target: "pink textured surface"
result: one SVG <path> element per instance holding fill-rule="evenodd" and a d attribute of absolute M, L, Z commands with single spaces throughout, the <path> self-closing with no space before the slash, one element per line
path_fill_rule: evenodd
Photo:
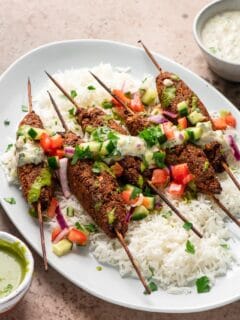
<path fill-rule="evenodd" d="M 214 75 L 208 68 L 192 36 L 192 25 L 194 17 L 201 7 L 210 2 L 206 0 L 149 0 L 121 0 L 117 2 L 112 0 L 44 0 L 40 1 L 14 0 L 1 0 L 0 21 L 0 72 L 4 71 L 16 58 L 30 50 L 47 42 L 66 39 L 89 38 L 109 39 L 134 44 L 141 38 L 150 48 L 171 58 L 189 68 L 210 82 L 226 95 L 235 105 L 239 106 L 240 85 L 228 83 Z M 220 309 L 200 313 L 183 315 L 163 314 L 151 314 L 143 312 L 135 311 L 109 304 L 94 297 L 77 288 L 51 269 L 46 274 L 43 270 L 41 259 L 34 253 L 36 266 L 33 282 L 29 292 L 21 303 L 8 315 L 3 318 L 7 320 L 50 320 L 63 319 L 70 320 L 74 319 L 85 320 L 89 319 L 110 320 L 146 319 L 151 320 L 189 320 L 222 319 L 235 320 L 239 319 L 240 303 L 235 303 Z M 0 230 L 8 231 L 19 236 L 15 228 L 5 215 L 4 211 L 0 207 Z M 108 290 L 118 290 L 113 287 Z"/>

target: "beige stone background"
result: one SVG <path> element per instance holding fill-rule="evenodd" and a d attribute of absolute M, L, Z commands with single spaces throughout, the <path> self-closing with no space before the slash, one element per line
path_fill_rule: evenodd
<path fill-rule="evenodd" d="M 34 48 L 48 42 L 66 39 L 89 38 L 110 39 L 135 44 L 138 39 L 143 39 L 150 48 L 167 56 L 186 66 L 210 82 L 227 96 L 238 108 L 240 104 L 240 84 L 228 83 L 214 75 L 208 68 L 192 36 L 192 25 L 194 17 L 201 7 L 211 1 L 205 0 L 91 0 L 0 0 L 0 72 L 4 71 L 16 58 Z M 240 318 L 240 302 L 219 309 L 201 313 L 176 315 L 170 314 L 154 314 L 131 310 L 110 304 L 94 297 L 76 287 L 52 269 L 46 274 L 42 269 L 42 262 L 38 255 L 34 254 L 36 268 L 32 285 L 30 291 L 14 311 L 3 319 L 8 320 L 56 320 L 60 319 L 69 320 L 96 320 L 126 320 L 130 319 L 167 320 L 205 320 L 209 319 L 220 320 L 236 320 Z M 0 207 L 0 230 L 8 231 L 19 236 L 19 234 Z M 113 287 L 108 290 L 118 290 Z"/>

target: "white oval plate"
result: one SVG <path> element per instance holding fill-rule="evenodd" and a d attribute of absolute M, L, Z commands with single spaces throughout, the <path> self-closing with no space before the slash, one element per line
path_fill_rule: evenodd
<path fill-rule="evenodd" d="M 43 71 L 46 70 L 52 73 L 62 70 L 73 68 L 90 67 L 103 62 L 122 67 L 130 66 L 134 76 L 141 77 L 147 73 L 156 75 L 157 71 L 141 49 L 131 46 L 115 42 L 94 40 L 74 40 L 47 44 L 32 51 L 19 59 L 4 72 L 0 79 L 0 95 L 1 99 L 0 118 L 0 131 L 1 135 L 0 144 L 0 152 L 2 153 L 9 142 L 8 137 L 14 137 L 19 120 L 24 116 L 21 110 L 21 105 L 26 103 L 26 86 L 27 76 L 31 77 L 33 88 L 33 93 L 37 93 L 44 85 L 47 79 Z M 240 297 L 240 268 L 235 268 L 225 276 L 217 279 L 216 284 L 209 293 L 198 294 L 194 291 L 189 295 L 177 295 L 169 294 L 161 290 L 148 296 L 143 294 L 143 289 L 140 281 L 130 278 L 121 278 L 117 270 L 105 266 L 101 272 L 96 271 L 97 261 L 88 254 L 87 250 L 79 250 L 61 258 L 56 257 L 51 251 L 51 246 L 47 244 L 47 252 L 49 263 L 65 277 L 81 288 L 100 298 L 116 304 L 131 308 L 155 312 L 171 312 L 176 313 L 201 311 L 218 307 L 236 300 Z M 19 190 L 15 187 L 8 184 L 2 170 L 0 170 L 0 193 L 1 203 L 9 217 L 22 234 L 37 252 L 41 255 L 41 248 L 37 223 L 27 213 L 27 206 Z M 210 110 L 214 110 L 222 108 L 229 108 L 240 124 L 240 115 L 237 109 L 222 95 L 210 85 L 195 74 L 163 56 L 156 54 L 155 56 L 164 69 L 180 75 L 199 96 Z M 3 197 L 15 197 L 17 205 L 10 205 L 3 201 Z M 50 245 L 50 233 L 46 232 L 46 243 Z M 7 127 L 2 123 L 8 118 L 11 122 Z"/>

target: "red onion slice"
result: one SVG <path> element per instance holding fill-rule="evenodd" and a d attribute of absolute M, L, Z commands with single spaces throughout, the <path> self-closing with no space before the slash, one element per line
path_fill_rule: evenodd
<path fill-rule="evenodd" d="M 69 228 L 67 223 L 63 215 L 59 206 L 56 209 L 56 218 L 59 225 L 62 230 L 66 229 L 66 228 L 68 229 Z"/>
<path fill-rule="evenodd" d="M 233 136 L 232 135 L 228 135 L 229 140 L 229 144 L 232 149 L 233 154 L 236 160 L 239 161 L 240 161 L 240 151 L 236 142 Z"/>
<path fill-rule="evenodd" d="M 178 116 L 179 115 L 172 112 L 164 110 L 162 113 L 163 114 L 166 116 L 171 117 L 169 118 L 176 119 Z"/>
<path fill-rule="evenodd" d="M 161 124 L 169 121 L 164 117 L 163 118 L 162 114 L 157 114 L 159 115 L 153 115 L 149 117 L 148 116 L 149 121 L 150 121 L 157 124 Z"/>
<path fill-rule="evenodd" d="M 69 189 L 67 175 L 67 171 L 68 159 L 66 158 L 61 158 L 59 162 L 60 166 L 59 170 L 60 182 L 63 193 L 65 198 L 69 198 L 71 194 Z"/>
<path fill-rule="evenodd" d="M 59 242 L 61 240 L 66 236 L 67 236 L 69 232 L 69 228 L 64 228 L 58 235 L 54 240 L 53 243 L 55 244 Z"/>

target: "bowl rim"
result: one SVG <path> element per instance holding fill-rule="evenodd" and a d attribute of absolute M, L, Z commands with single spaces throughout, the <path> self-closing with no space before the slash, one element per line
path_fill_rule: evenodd
<path fill-rule="evenodd" d="M 34 268 L 34 260 L 31 252 L 27 245 L 20 239 L 17 237 L 7 232 L 1 231 L 0 232 L 0 239 L 11 242 L 19 242 L 21 246 L 23 246 L 25 250 L 24 255 L 24 257 L 28 263 L 28 269 L 25 275 L 23 280 L 20 284 L 15 290 L 5 297 L 1 298 L 0 299 L 0 315 L 1 313 L 1 307 L 3 307 L 12 300 L 19 296 L 19 298 L 21 297 L 23 292 L 27 289 L 31 282 L 33 274 Z"/>
<path fill-rule="evenodd" d="M 215 0 L 211 2 L 203 7 L 197 14 L 194 19 L 193 24 L 193 33 L 195 40 L 202 51 L 209 55 L 213 58 L 217 60 L 218 62 L 227 64 L 232 66 L 233 67 L 240 67 L 240 61 L 239 63 L 235 63 L 218 57 L 217 56 L 212 54 L 211 52 L 207 50 L 203 44 L 199 33 L 197 29 L 200 17 L 208 10 L 213 6 L 217 4 L 222 2 L 226 2 L 226 4 L 230 0 Z"/>

